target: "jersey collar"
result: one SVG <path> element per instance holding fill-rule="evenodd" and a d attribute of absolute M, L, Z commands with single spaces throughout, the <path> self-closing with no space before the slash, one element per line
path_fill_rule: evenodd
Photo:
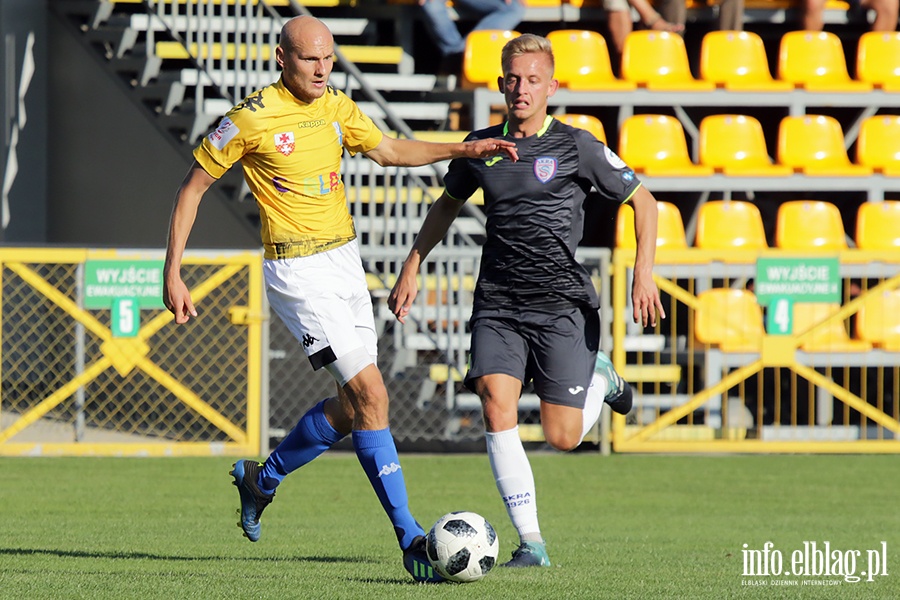
<path fill-rule="evenodd" d="M 543 135 L 547 130 L 552 123 L 554 119 L 551 115 L 547 115 L 541 129 L 538 130 L 536 134 L 539 137 Z M 507 136 L 509 133 L 509 122 L 505 121 L 503 129 L 503 136 Z"/>

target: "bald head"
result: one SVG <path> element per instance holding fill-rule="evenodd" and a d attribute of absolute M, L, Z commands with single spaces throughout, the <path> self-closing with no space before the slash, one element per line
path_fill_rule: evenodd
<path fill-rule="evenodd" d="M 334 43 L 332 34 L 326 25 L 316 18 L 309 16 L 300 16 L 291 19 L 284 24 L 279 45 L 276 49 L 276 61 L 282 69 L 282 80 L 285 86 L 295 97 L 304 102 L 310 103 L 321 97 L 325 92 L 328 79 L 333 67 Z"/>
<path fill-rule="evenodd" d="M 300 45 L 307 43 L 311 43 L 318 39 L 327 40 L 333 45 L 333 38 L 331 33 L 327 26 L 321 21 L 311 16 L 304 16 L 293 17 L 283 25 L 280 36 L 280 45 L 286 50 L 296 48 Z"/>

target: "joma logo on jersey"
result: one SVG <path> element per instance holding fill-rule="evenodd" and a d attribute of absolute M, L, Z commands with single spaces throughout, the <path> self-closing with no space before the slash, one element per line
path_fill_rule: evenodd
<path fill-rule="evenodd" d="M 303 336 L 302 341 L 304 347 L 307 348 L 319 340 L 307 333 Z"/>
<path fill-rule="evenodd" d="M 324 120 L 320 119 L 315 120 L 300 122 L 298 125 L 299 128 L 311 128 L 324 126 L 326 124 Z"/>

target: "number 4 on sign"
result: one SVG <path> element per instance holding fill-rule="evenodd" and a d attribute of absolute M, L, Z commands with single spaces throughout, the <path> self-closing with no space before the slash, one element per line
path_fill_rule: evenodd
<path fill-rule="evenodd" d="M 114 298 L 111 313 L 111 330 L 113 337 L 136 337 L 139 330 L 140 324 L 140 307 L 137 298 Z"/>
<path fill-rule="evenodd" d="M 793 303 L 790 298 L 773 298 L 768 307 L 766 329 L 769 335 L 791 335 L 793 327 L 792 323 L 793 309 Z"/>

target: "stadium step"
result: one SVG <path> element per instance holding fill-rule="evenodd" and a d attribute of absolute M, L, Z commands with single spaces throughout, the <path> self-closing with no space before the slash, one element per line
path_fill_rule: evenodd
<path fill-rule="evenodd" d="M 177 41 L 160 41 L 155 44 L 154 51 L 157 57 L 167 60 L 183 60 L 193 58 L 220 60 L 253 60 L 257 59 L 264 60 L 274 59 L 274 48 L 268 45 L 258 46 L 250 46 L 242 44 L 225 44 L 215 43 L 208 46 L 192 43 L 189 48 Z M 354 63 L 365 64 L 398 65 L 402 63 L 404 56 L 402 48 L 398 46 L 364 46 L 342 45 L 338 48 L 346 59 Z"/>

